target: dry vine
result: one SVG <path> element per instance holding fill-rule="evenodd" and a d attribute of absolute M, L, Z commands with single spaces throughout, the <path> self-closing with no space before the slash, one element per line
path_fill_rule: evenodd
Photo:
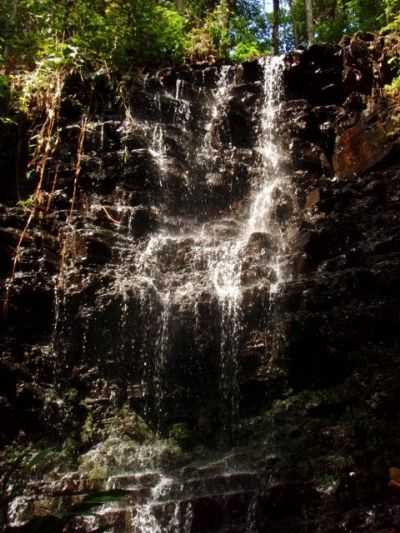
<path fill-rule="evenodd" d="M 37 142 L 33 155 L 28 167 L 34 170 L 39 179 L 34 193 L 32 199 L 32 207 L 17 244 L 12 263 L 11 273 L 6 285 L 6 292 L 3 307 L 5 316 L 8 310 L 10 295 L 14 284 L 18 262 L 20 261 L 21 248 L 30 227 L 37 214 L 44 208 L 45 196 L 43 189 L 46 170 L 49 161 L 53 155 L 59 143 L 59 134 L 56 128 L 61 99 L 62 91 L 65 75 L 61 70 L 55 74 L 55 79 L 54 83 L 49 85 L 44 95 L 41 95 L 39 106 L 43 105 L 45 114 L 45 119 L 38 133 L 35 137 Z M 54 178 L 52 190 L 54 190 L 55 184 L 57 177 L 58 169 L 57 167 Z M 48 201 L 46 210 L 51 205 Z"/>
<path fill-rule="evenodd" d="M 80 131 L 78 141 L 76 161 L 72 196 L 70 209 L 66 223 L 66 227 L 67 229 L 71 228 L 73 231 L 72 220 L 75 208 L 79 183 L 79 179 L 81 172 L 81 165 L 84 152 L 84 145 L 88 121 L 88 115 L 83 115 L 80 126 Z M 61 231 L 59 236 L 60 242 L 60 257 L 59 272 L 56 287 L 56 289 L 64 289 L 65 273 L 65 263 L 68 239 L 68 231 Z"/>

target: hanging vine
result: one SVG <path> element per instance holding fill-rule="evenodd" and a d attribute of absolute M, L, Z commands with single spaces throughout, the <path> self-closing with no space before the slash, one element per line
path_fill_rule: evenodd
<path fill-rule="evenodd" d="M 84 152 L 84 145 L 88 121 L 88 115 L 84 114 L 81 119 L 79 136 L 78 141 L 75 167 L 74 174 L 74 178 L 72 195 L 70 208 L 66 223 L 66 227 L 60 231 L 59 239 L 60 241 L 60 262 L 56 290 L 64 289 L 65 264 L 69 239 L 68 238 L 73 229 L 72 222 L 77 200 L 77 196 L 79 185 L 79 179 L 81 172 L 81 165 Z"/>
<path fill-rule="evenodd" d="M 21 258 L 22 245 L 28 234 L 30 228 L 38 213 L 49 209 L 50 205 L 50 199 L 46 199 L 46 193 L 44 189 L 46 172 L 48 164 L 55 152 L 60 140 L 57 125 L 62 93 L 65 77 L 65 72 L 61 70 L 54 72 L 53 82 L 48 79 L 49 83 L 45 91 L 39 91 L 35 102 L 36 106 L 36 111 L 44 111 L 45 118 L 37 134 L 32 137 L 35 141 L 35 148 L 31 159 L 27 168 L 28 172 L 34 172 L 38 179 L 36 187 L 32 196 L 30 212 L 18 240 L 11 266 L 11 273 L 6 284 L 6 288 L 4 302 L 4 314 L 6 315 L 8 311 L 10 295 L 13 288 L 18 264 Z M 58 172 L 58 166 L 54 174 L 52 190 L 54 190 Z M 32 73 L 28 79 L 32 79 L 33 75 Z"/>

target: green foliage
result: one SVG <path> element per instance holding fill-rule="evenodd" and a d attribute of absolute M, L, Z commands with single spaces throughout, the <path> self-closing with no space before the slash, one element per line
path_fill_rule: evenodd
<path fill-rule="evenodd" d="M 45 78 L 57 69 L 124 69 L 135 64 L 178 62 L 187 58 L 195 60 L 213 57 L 238 59 L 254 57 L 263 53 L 267 40 L 268 20 L 257 0 L 238 0 L 236 13 L 230 11 L 228 0 L 187 0 L 185 12 L 178 12 L 174 0 L 83 0 L 55 2 L 51 0 L 2 0 L 7 9 L 0 14 L 0 61 L 9 69 L 21 68 L 36 73 L 29 82 L 29 87 L 45 84 Z"/>
<path fill-rule="evenodd" d="M 389 23 L 395 19 L 400 17 L 400 0 L 383 0 L 385 17 L 387 23 Z"/>
<path fill-rule="evenodd" d="M 320 3 L 316 11 L 317 19 L 316 17 L 315 32 L 317 41 L 322 42 L 337 42 L 347 30 L 348 18 L 348 11 L 345 7 L 344 2 L 338 1 L 340 2 L 325 0 L 325 2 Z"/>
<path fill-rule="evenodd" d="M 400 14 L 396 16 L 395 16 L 392 21 L 385 25 L 382 29 L 382 30 L 386 32 L 391 31 L 400 31 Z"/>
<path fill-rule="evenodd" d="M 133 65 L 156 64 L 187 60 L 224 59 L 242 61 L 263 55 L 271 49 L 272 13 L 266 13 L 261 0 L 185 0 L 183 9 L 178 11 L 174 0 L 61 0 L 1 0 L 0 25 L 0 76 L 2 72 L 28 71 L 32 74 L 23 83 L 26 87 L 19 103 L 25 111 L 33 95 L 41 92 L 55 72 L 71 69 L 87 69 L 93 71 L 125 70 Z M 394 31 L 400 27 L 400 0 L 313 0 L 315 39 L 321 42 L 337 42 L 344 33 L 377 30 L 382 26 Z M 306 32 L 304 0 L 281 1 L 279 16 L 279 35 L 282 51 L 306 43 Z M 0 97 L 5 90 L 4 80 L 0 77 Z"/>
<path fill-rule="evenodd" d="M 232 59 L 237 62 L 242 62 L 254 59 L 261 56 L 263 53 L 256 42 L 240 42 L 233 48 L 232 55 Z"/>
<path fill-rule="evenodd" d="M 313 0 L 314 30 L 315 38 L 317 42 L 337 42 L 347 30 L 347 15 L 346 0 Z M 304 0 L 293 0 L 287 14 L 287 18 L 291 22 L 286 24 L 292 30 L 292 37 L 295 45 L 307 45 L 307 40 L 306 21 L 305 4 Z"/>
<path fill-rule="evenodd" d="M 163 6 L 156 6 L 154 10 L 156 25 L 153 29 L 154 41 L 156 44 L 156 55 L 164 55 L 176 61 L 182 59 L 186 43 L 185 28 L 185 21 L 183 17 L 174 10 Z"/>
<path fill-rule="evenodd" d="M 0 60 L 12 66 L 21 65 L 32 69 L 39 62 L 44 60 L 60 65 L 72 65 L 77 68 L 86 65 L 99 67 L 99 65 L 124 66 L 129 62 L 138 63 L 171 60 L 176 61 L 182 58 L 186 40 L 185 26 L 187 21 L 175 8 L 173 2 L 150 0 L 78 0 L 74 2 L 63 0 L 56 2 L 52 0 L 22 0 L 15 4 L 10 0 L 2 0 L 7 6 L 7 11 L 0 14 Z"/>
<path fill-rule="evenodd" d="M 14 108 L 18 111 L 24 113 L 28 113 L 34 100 L 43 109 L 50 106 L 53 100 L 53 105 L 60 94 L 61 87 L 59 83 L 63 77 L 63 73 L 68 69 L 74 69 L 74 60 L 70 54 L 70 47 L 65 44 L 54 44 L 54 46 L 48 46 L 45 53 L 43 49 L 37 60 L 35 68 L 26 70 L 20 74 L 12 75 L 11 100 Z"/>
<path fill-rule="evenodd" d="M 212 57 L 216 57 L 227 58 L 230 44 L 230 15 L 227 2 L 226 0 L 221 0 L 214 9 L 207 13 L 204 19 L 197 20 L 188 35 L 187 44 L 185 51 L 186 55 L 194 60 L 208 59 Z"/>
<path fill-rule="evenodd" d="M 382 26 L 384 13 L 381 3 L 374 0 L 347 0 L 344 4 L 348 21 L 346 29 L 351 32 L 354 31 L 373 31 L 377 30 Z"/>
<path fill-rule="evenodd" d="M 378 31 L 385 23 L 389 23 L 398 15 L 400 7 L 400 0 L 385 0 L 381 3 L 374 0 L 314 0 L 313 4 L 314 12 L 314 27 L 316 42 L 338 42 L 344 34 L 354 33 L 358 31 Z M 296 44 L 306 44 L 306 30 L 304 0 L 293 0 L 290 11 L 291 25 Z"/>
<path fill-rule="evenodd" d="M 81 0 L 74 11 L 75 16 L 72 20 L 74 31 L 71 37 L 71 42 L 82 61 L 97 64 L 124 66 L 129 62 L 140 63 L 168 60 L 178 61 L 182 58 L 185 42 L 185 18 L 166 2 L 157 2 L 150 0 L 140 0 L 124 2 L 107 1 L 104 11 L 94 12 L 90 3 L 85 0 Z"/>
<path fill-rule="evenodd" d="M 2 74 L 0 74 L 0 99 L 8 100 L 10 93 L 10 88 L 9 79 L 6 75 Z"/>
<path fill-rule="evenodd" d="M 233 45 L 230 56 L 233 60 L 239 62 L 250 60 L 266 54 L 269 50 L 269 43 L 267 43 L 258 39 L 253 27 L 251 25 L 249 20 L 243 16 L 237 16 L 232 19 L 231 25 L 231 29 Z M 260 24 L 264 22 L 263 20 L 259 20 Z"/>
<path fill-rule="evenodd" d="M 243 61 L 253 59 L 267 53 L 270 48 L 270 41 L 267 37 L 268 20 L 265 13 L 261 11 L 260 5 L 254 5 L 250 2 L 238 6 L 237 13 L 231 13 L 226 0 L 222 0 L 201 19 L 195 19 L 188 35 L 187 45 L 185 51 L 185 56 L 193 60 L 199 60 L 217 58 L 231 59 L 235 61 Z"/>
<path fill-rule="evenodd" d="M 188 41 L 187 46 L 185 51 L 187 56 L 190 60 L 195 61 L 207 59 L 212 57 L 216 55 L 216 51 L 211 37 L 208 31 L 203 26 L 192 28 L 188 36 Z"/>
<path fill-rule="evenodd" d="M 205 26 L 211 37 L 214 46 L 218 56 L 223 57 L 227 56 L 230 43 L 229 27 L 230 17 L 227 0 L 222 0 L 206 19 L 206 24 Z"/>
<path fill-rule="evenodd" d="M 293 33 L 293 37 L 296 45 L 302 44 L 303 39 L 305 43 L 306 37 L 306 26 L 305 21 L 306 17 L 305 8 L 305 4 L 303 0 L 293 0 L 292 5 L 290 11 L 290 16 L 292 25 Z"/>
<path fill-rule="evenodd" d="M 399 96 L 400 94 L 400 75 L 393 79 L 393 80 L 391 84 L 385 86 L 385 94 L 391 97 Z"/>

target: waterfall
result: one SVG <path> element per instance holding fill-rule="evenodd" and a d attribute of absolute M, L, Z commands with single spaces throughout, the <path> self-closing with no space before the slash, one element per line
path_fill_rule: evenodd
<path fill-rule="evenodd" d="M 214 91 L 213 91 L 211 108 L 209 114 L 208 119 L 205 125 L 205 135 L 200 150 L 201 158 L 205 164 L 209 164 L 211 159 L 215 159 L 216 155 L 216 149 L 213 142 L 214 126 L 224 113 L 226 104 L 232 88 L 233 80 L 230 76 L 232 69 L 229 65 L 224 65 L 221 70 L 221 73 Z"/>
<path fill-rule="evenodd" d="M 94 446 L 86 455 L 106 453 L 109 460 L 117 448 L 120 456 L 109 471 L 132 479 L 132 499 L 128 501 L 130 531 L 141 533 L 188 533 L 199 530 L 197 522 L 204 503 L 212 497 L 228 513 L 230 497 L 239 495 L 250 510 L 245 530 L 255 530 L 258 481 L 254 466 L 235 458 L 234 446 L 241 417 L 241 383 L 247 295 L 262 292 L 261 302 L 272 304 L 288 274 L 285 264 L 287 232 L 276 212 L 282 196 L 290 195 L 290 182 L 282 169 L 282 155 L 277 135 L 283 64 L 279 57 L 259 60 L 256 68 L 263 73 L 262 81 L 253 87 L 251 115 L 255 134 L 245 149 L 231 136 L 232 103 L 240 87 L 242 70 L 231 66 L 214 67 L 209 86 L 194 86 L 177 77 L 172 84 L 160 77 L 144 88 L 150 111 L 142 116 L 133 102 L 126 102 L 126 113 L 116 131 L 121 135 L 118 143 L 119 169 L 128 173 L 129 186 L 121 194 L 117 187 L 109 199 L 115 207 L 100 205 L 96 196 L 89 208 L 93 217 L 103 217 L 102 234 L 110 245 L 112 259 L 104 262 L 109 266 L 104 285 L 91 287 L 83 302 L 61 300 L 57 291 L 54 336 L 60 348 L 57 354 L 65 367 L 70 348 L 68 342 L 98 369 L 98 375 L 112 373 L 109 383 L 96 378 L 97 391 L 109 386 L 111 410 L 123 406 L 144 417 L 153 431 L 151 444 L 140 444 L 130 437 L 121 444 L 115 434 Z M 234 459 L 180 468 L 175 465 L 165 476 L 160 452 L 153 461 L 150 457 L 161 441 L 167 456 L 173 437 L 187 439 L 185 424 L 193 426 L 198 435 L 204 432 L 203 446 L 229 447 Z M 243 156 L 248 172 L 238 198 L 231 195 L 230 181 L 224 182 L 226 166 Z M 78 293 L 79 283 L 76 251 L 67 256 L 65 276 Z M 131 461 L 125 466 L 125 458 L 146 449 L 151 451 L 139 465 Z M 73 321 L 68 321 L 67 311 L 79 318 L 78 334 L 72 343 Z M 99 125 L 100 150 L 107 150 L 107 129 Z M 270 316 L 270 306 L 257 326 L 259 334 Z M 85 245 L 77 226 L 75 249 Z M 212 199 L 216 188 L 220 204 L 207 206 L 207 200 Z M 135 479 L 138 471 L 152 478 L 147 482 Z M 178 142 L 180 134 L 187 143 L 182 149 Z M 182 433 L 171 431 L 184 425 Z"/>
<path fill-rule="evenodd" d="M 221 244 L 216 251 L 215 257 L 210 261 L 210 274 L 220 306 L 221 322 L 221 339 L 220 346 L 221 368 L 221 395 L 225 404 L 229 406 L 226 431 L 232 430 L 238 417 L 239 387 L 238 379 L 239 369 L 238 354 L 240 343 L 242 286 L 241 279 L 243 253 L 253 234 L 260 233 L 270 234 L 275 241 L 280 239 L 280 233 L 273 220 L 274 202 L 274 194 L 283 184 L 284 177 L 280 174 L 279 161 L 279 147 L 274 137 L 276 114 L 281 94 L 281 78 L 283 63 L 279 57 L 264 59 L 264 94 L 261 112 L 261 124 L 257 149 L 261 155 L 261 165 L 255 193 L 250 203 L 248 215 L 236 239 Z M 281 277 L 279 257 L 275 256 L 269 266 L 275 271 L 276 281 L 271 287 L 271 292 L 275 292 Z"/>
<path fill-rule="evenodd" d="M 265 60 L 264 67 L 264 101 L 261 116 L 261 133 L 258 144 L 258 148 L 262 158 L 262 171 L 263 181 L 251 206 L 250 213 L 246 229 L 246 236 L 248 240 L 252 234 L 257 232 L 272 233 L 277 244 L 277 252 L 271 265 L 275 273 L 276 281 L 271 287 L 271 294 L 276 292 L 282 279 L 283 274 L 281 270 L 280 255 L 283 251 L 285 244 L 282 238 L 281 229 L 273 219 L 277 193 L 282 190 L 284 191 L 289 189 L 288 181 L 280 168 L 280 164 L 282 156 L 280 144 L 274 135 L 274 129 L 276 125 L 276 112 L 282 96 L 282 80 L 283 60 L 278 57 L 274 57 L 269 60 Z"/>
<path fill-rule="evenodd" d="M 197 87 L 197 104 L 193 99 L 193 88 L 177 75 L 172 81 L 164 75 L 144 79 L 144 90 L 151 112 L 143 114 L 134 100 L 125 99 L 125 118 L 118 130 L 122 141 L 122 166 L 129 170 L 130 158 L 136 158 L 152 178 L 158 204 L 152 204 L 151 210 L 132 202 L 138 190 L 123 196 L 116 208 L 117 214 L 114 220 L 103 206 L 92 203 L 93 213 L 104 212 L 110 221 L 120 226 L 123 236 L 115 245 L 114 285 L 107 294 L 119 294 L 118 342 L 112 342 L 112 335 L 106 340 L 117 361 L 126 361 L 133 353 L 132 373 L 137 372 L 137 386 L 142 395 L 143 414 L 149 416 L 159 432 L 168 426 L 169 412 L 174 405 L 174 372 L 178 370 L 196 386 L 196 369 L 204 368 L 202 347 L 197 342 L 197 337 L 206 337 L 208 332 L 200 331 L 199 309 L 203 300 L 214 321 L 210 330 L 213 345 L 218 350 L 210 364 L 214 365 L 215 413 L 228 443 L 234 442 L 236 425 L 240 415 L 240 383 L 244 296 L 258 275 L 269 292 L 264 299 L 271 302 L 286 274 L 281 258 L 285 251 L 285 234 L 275 213 L 280 194 L 289 190 L 288 182 L 280 167 L 281 151 L 276 136 L 277 119 L 281 94 L 283 63 L 279 58 L 259 59 L 259 68 L 263 75 L 256 103 L 255 141 L 250 149 L 249 186 L 237 206 L 229 196 L 218 211 L 203 211 L 202 216 L 191 215 L 198 198 L 212 198 L 211 175 L 223 180 L 226 169 L 237 156 L 237 147 L 230 136 L 231 103 L 240 84 L 241 68 L 225 65 L 216 70 L 209 87 Z M 184 178 L 188 177 L 191 193 L 184 201 L 190 202 L 187 214 L 181 214 L 171 199 L 176 182 L 176 167 Z M 136 225 L 141 216 L 158 218 L 153 232 L 142 237 Z M 179 153 L 179 158 L 168 153 L 167 147 L 177 142 L 177 134 L 183 135 L 181 142 L 194 149 L 193 154 Z M 82 321 L 81 335 L 85 342 L 85 352 L 89 351 L 88 340 L 93 338 L 92 323 Z M 193 337 L 189 348 L 183 347 L 179 337 L 184 319 L 188 323 L 187 335 Z M 102 150 L 106 147 L 105 126 L 100 124 L 99 137 Z M 197 395 L 199 404 L 207 400 L 199 391 Z M 139 131 L 148 144 L 137 142 Z M 190 360 L 193 368 L 182 369 Z M 90 315 L 81 309 L 81 318 Z M 101 305 L 108 298 L 105 292 Z"/>
<path fill-rule="evenodd" d="M 239 355 L 241 342 L 243 292 L 245 288 L 243 266 L 248 257 L 248 249 L 255 237 L 266 236 L 274 251 L 261 249 L 260 255 L 265 254 L 262 265 L 266 275 L 271 272 L 270 300 L 283 279 L 280 258 L 284 241 L 279 224 L 275 219 L 276 196 L 288 186 L 280 169 L 280 149 L 275 136 L 277 112 L 281 96 L 281 78 L 283 64 L 280 58 L 268 58 L 260 61 L 264 75 L 259 113 L 258 139 L 254 148 L 255 168 L 248 200 L 244 202 L 236 220 L 218 218 L 204 225 L 189 217 L 178 219 L 167 227 L 162 227 L 132 253 L 126 253 L 116 277 L 116 283 L 122 295 L 121 337 L 128 326 L 127 290 L 131 287 L 139 287 L 142 330 L 146 332 L 150 328 L 153 333 L 142 335 L 142 389 L 147 397 L 148 412 L 153 412 L 157 427 L 161 429 L 169 411 L 164 404 L 168 396 L 168 383 L 166 379 L 174 346 L 178 341 L 171 330 L 174 314 L 189 308 L 193 323 L 198 322 L 198 301 L 205 289 L 217 303 L 219 315 L 219 415 L 227 443 L 234 441 L 235 426 L 239 417 L 240 369 Z M 234 148 L 230 145 L 224 147 L 225 154 L 221 156 L 217 130 L 226 118 L 230 99 L 235 87 L 237 73 L 229 66 L 222 66 L 217 84 L 210 94 L 211 104 L 203 124 L 204 135 L 197 151 L 189 165 L 193 173 L 199 164 L 206 182 L 210 170 L 217 171 L 225 162 L 224 157 L 233 158 Z M 144 123 L 150 137 L 150 153 L 157 163 L 163 187 L 167 187 L 165 136 L 172 134 L 161 120 L 154 121 L 151 134 L 149 121 Z M 169 128 L 175 128 L 178 120 L 185 123 L 191 115 L 190 101 L 183 98 L 185 86 L 183 81 L 177 77 L 174 93 L 165 90 L 166 97 L 175 103 Z M 160 94 L 155 94 L 154 109 L 161 111 Z M 133 227 L 131 212 L 128 226 Z M 146 351 L 153 362 L 146 361 Z"/>
<path fill-rule="evenodd" d="M 157 356 L 155 360 L 155 374 L 154 378 L 155 384 L 155 408 L 157 413 L 159 413 L 158 419 L 159 423 L 163 418 L 163 413 L 164 407 L 163 403 L 165 387 L 164 380 L 165 373 L 168 361 L 169 337 L 170 326 L 171 304 L 170 294 L 168 291 L 163 298 L 162 303 L 161 321 L 160 330 L 158 336 L 158 341 L 156 349 L 157 353 Z"/>
<path fill-rule="evenodd" d="M 164 133 L 163 128 L 161 124 L 157 124 L 154 128 L 150 148 L 150 153 L 154 158 L 160 171 L 160 186 L 162 187 L 164 184 L 163 178 L 167 168 L 166 160 L 167 156 L 166 147 L 164 137 Z"/>

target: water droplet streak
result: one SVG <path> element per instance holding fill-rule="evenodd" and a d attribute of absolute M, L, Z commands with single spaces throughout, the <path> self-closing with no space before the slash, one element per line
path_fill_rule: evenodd
<path fill-rule="evenodd" d="M 152 391 L 150 400 L 157 415 L 159 428 L 165 412 L 165 399 L 167 392 L 165 378 L 168 368 L 170 351 L 174 341 L 170 330 L 172 309 L 176 310 L 184 298 L 192 307 L 195 321 L 198 298 L 203 289 L 213 291 L 219 307 L 220 353 L 220 379 L 221 419 L 226 433 L 234 440 L 234 428 L 239 415 L 239 358 L 242 324 L 242 301 L 245 288 L 242 276 L 246 274 L 244 258 L 251 263 L 254 259 L 247 250 L 253 234 L 265 234 L 272 242 L 274 253 L 262 253 L 265 272 L 272 271 L 273 275 L 270 284 L 270 301 L 277 292 L 285 276 L 280 257 L 285 247 L 285 240 L 279 223 L 276 219 L 276 202 L 280 192 L 288 189 L 287 177 L 281 172 L 281 152 L 276 136 L 277 115 L 282 94 L 281 84 L 283 64 L 280 58 L 268 58 L 263 61 L 264 75 L 264 95 L 261 103 L 258 141 L 255 148 L 256 162 L 252 192 L 247 207 L 247 214 L 241 219 L 211 222 L 207 227 L 200 226 L 193 220 L 181 221 L 181 226 L 174 229 L 164 229 L 152 235 L 146 243 L 129 260 L 132 267 L 122 269 L 119 282 L 122 292 L 126 291 L 126 285 L 140 287 L 140 307 L 144 330 L 150 328 L 158 334 L 145 336 L 149 361 L 145 365 L 143 378 L 147 383 L 143 390 Z M 234 82 L 228 65 L 221 68 L 220 78 L 214 93 L 213 102 L 206 127 L 206 135 L 199 154 L 211 165 L 218 154 L 212 145 L 212 133 L 215 123 L 224 113 Z M 158 144 L 156 152 L 160 155 L 163 151 L 162 142 L 163 128 L 156 124 L 153 131 L 154 145 Z M 183 83 L 177 81 L 175 96 L 180 97 Z M 185 259 L 177 259 L 178 253 Z"/>
<path fill-rule="evenodd" d="M 229 407 L 225 430 L 234 439 L 233 432 L 239 409 L 239 364 L 238 357 L 240 345 L 242 286 L 241 280 L 242 266 L 242 253 L 254 233 L 268 233 L 276 240 L 280 241 L 280 232 L 273 219 L 275 205 L 274 196 L 284 177 L 279 173 L 280 151 L 274 139 L 274 132 L 277 110 L 281 95 L 282 59 L 273 57 L 265 59 L 264 68 L 264 96 L 261 114 L 261 124 L 259 140 L 257 148 L 261 156 L 261 171 L 259 175 L 260 183 L 249 208 L 249 215 L 240 232 L 236 241 L 228 241 L 220 245 L 210 262 L 210 274 L 219 303 L 221 319 L 220 360 L 220 390 L 223 403 Z M 279 257 L 275 257 L 269 266 L 275 273 L 275 282 L 271 284 L 270 293 L 276 292 L 282 276 Z"/>

